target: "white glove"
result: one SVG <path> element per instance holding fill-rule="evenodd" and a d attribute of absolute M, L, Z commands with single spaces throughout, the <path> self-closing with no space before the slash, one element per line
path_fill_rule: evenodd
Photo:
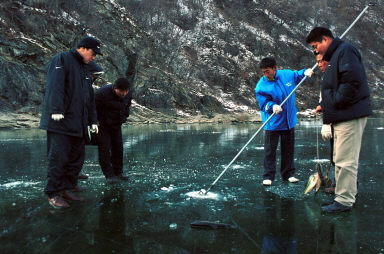
<path fill-rule="evenodd" d="M 54 121 L 59 121 L 63 119 L 64 119 L 64 115 L 62 114 L 52 114 L 51 117 Z"/>
<path fill-rule="evenodd" d="M 282 112 L 282 107 L 278 106 L 280 105 L 275 104 L 273 107 L 273 113 L 278 114 L 281 112 Z"/>
<path fill-rule="evenodd" d="M 322 127 L 321 131 L 322 139 L 325 141 L 331 138 L 332 138 L 332 134 L 331 125 L 329 124 L 323 124 Z"/>
<path fill-rule="evenodd" d="M 90 131 L 90 132 L 98 134 L 98 128 L 97 124 L 92 124 Z"/>
<path fill-rule="evenodd" d="M 304 73 L 305 75 L 306 76 L 311 77 L 313 75 L 314 71 L 311 69 L 306 69 Z"/>

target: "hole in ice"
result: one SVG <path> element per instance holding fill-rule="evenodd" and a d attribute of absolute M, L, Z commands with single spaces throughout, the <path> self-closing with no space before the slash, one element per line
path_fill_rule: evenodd
<path fill-rule="evenodd" d="M 218 200 L 220 197 L 220 195 L 216 193 L 210 192 L 206 193 L 206 191 L 202 189 L 203 190 L 198 191 L 194 191 L 186 193 L 186 195 L 193 198 L 206 199 L 214 199 Z"/>

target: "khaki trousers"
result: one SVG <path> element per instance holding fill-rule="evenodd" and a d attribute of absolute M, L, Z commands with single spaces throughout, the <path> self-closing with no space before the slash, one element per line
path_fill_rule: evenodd
<path fill-rule="evenodd" d="M 357 192 L 357 184 L 358 164 L 362 138 L 367 121 L 367 117 L 365 117 L 356 119 L 334 124 L 332 124 L 334 131 L 334 151 L 333 156 L 335 164 L 335 176 L 336 184 L 335 193 L 336 197 L 335 200 L 343 205 L 351 207 L 355 203 L 355 199 Z"/>

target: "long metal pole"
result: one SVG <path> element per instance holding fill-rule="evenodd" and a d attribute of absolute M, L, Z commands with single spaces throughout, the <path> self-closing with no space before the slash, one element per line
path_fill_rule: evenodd
<path fill-rule="evenodd" d="M 370 4 L 366 6 L 358 16 L 345 31 L 339 38 L 342 39 L 347 32 L 351 29 L 360 18 L 368 8 L 370 5 Z"/>
<path fill-rule="evenodd" d="M 275 114 L 274 112 L 259 128 L 255 133 L 249 140 L 242 148 L 232 160 L 225 168 L 210 186 L 203 194 L 207 194 L 214 186 L 217 182 L 222 176 L 238 157 L 249 144 L 257 135 L 262 129 L 270 120 Z M 367 9 L 368 9 L 369 5 L 367 5 L 359 15 L 345 31 L 340 37 L 340 39 L 344 37 L 344 36 L 353 26 L 360 18 Z M 292 95 L 301 85 L 307 78 L 307 76 L 305 76 L 280 105 L 281 108 L 285 103 Z M 317 62 L 312 68 L 313 71 L 318 65 Z"/>

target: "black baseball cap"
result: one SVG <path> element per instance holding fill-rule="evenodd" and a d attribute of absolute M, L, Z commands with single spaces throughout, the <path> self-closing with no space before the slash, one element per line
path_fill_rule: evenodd
<path fill-rule="evenodd" d="M 79 43 L 77 47 L 79 48 L 80 47 L 91 48 L 96 54 L 103 55 L 101 52 L 100 46 L 100 42 L 96 39 L 92 37 L 88 36 L 84 38 L 79 42 Z"/>

